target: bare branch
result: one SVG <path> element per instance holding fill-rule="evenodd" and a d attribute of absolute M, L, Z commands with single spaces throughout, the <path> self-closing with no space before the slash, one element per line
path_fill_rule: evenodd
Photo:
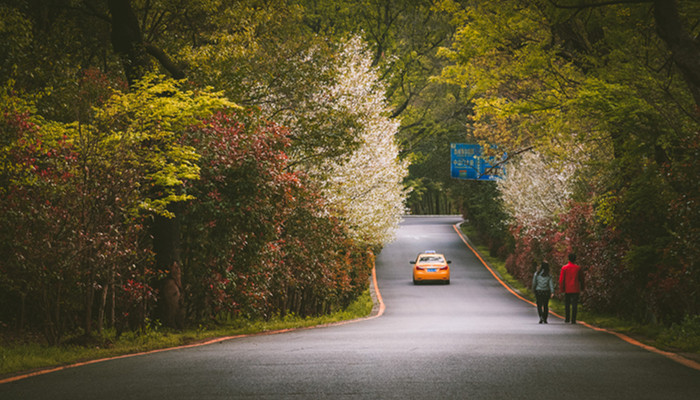
<path fill-rule="evenodd" d="M 169 72 L 174 79 L 181 79 L 185 78 L 185 75 L 181 68 L 176 65 L 163 50 L 153 45 L 146 43 L 145 46 L 147 52 L 152 56 L 157 59 L 162 66 Z"/>
<path fill-rule="evenodd" d="M 502 165 L 509 161 L 515 156 L 528 151 L 532 150 L 536 146 L 532 145 L 517 151 L 511 154 L 510 154 L 505 158 L 498 162 L 494 164 L 489 168 L 485 169 L 484 173 L 483 174 L 478 177 L 480 178 L 484 177 L 482 176 L 490 175 L 495 169 L 501 165 Z"/>

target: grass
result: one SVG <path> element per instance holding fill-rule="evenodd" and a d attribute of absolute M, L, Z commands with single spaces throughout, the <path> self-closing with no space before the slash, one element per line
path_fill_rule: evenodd
<path fill-rule="evenodd" d="M 32 340 L 12 341 L 5 338 L 0 344 L 0 377 L 6 377 L 25 372 L 66 365 L 75 363 L 191 344 L 217 338 L 247 334 L 252 334 L 289 329 L 296 329 L 351 320 L 368 316 L 372 312 L 373 302 L 368 289 L 360 297 L 344 310 L 323 316 L 303 318 L 291 315 L 266 321 L 253 321 L 240 319 L 228 322 L 214 329 L 201 327 L 179 331 L 164 329 L 156 325 L 150 325 L 142 332 L 132 332 L 124 333 L 117 339 L 114 331 L 107 329 L 101 337 L 94 337 L 87 343 L 76 345 L 49 346 L 40 343 L 38 339 Z"/>
<path fill-rule="evenodd" d="M 667 351 L 682 353 L 696 360 L 700 360 L 700 316 L 689 316 L 682 323 L 667 327 L 654 324 L 644 324 L 610 315 L 593 312 L 580 307 L 578 314 L 578 319 L 592 325 L 609 330 L 625 334 L 648 345 Z M 474 242 L 475 234 L 468 226 L 462 225 L 462 231 L 469 238 L 472 245 L 493 270 L 499 275 L 501 279 L 525 298 L 534 302 L 535 297 L 530 288 L 509 274 L 505 267 L 505 262 L 501 259 L 490 256 L 487 247 Z M 550 302 L 550 310 L 560 315 L 564 315 L 565 311 L 563 302 L 554 297 Z"/>

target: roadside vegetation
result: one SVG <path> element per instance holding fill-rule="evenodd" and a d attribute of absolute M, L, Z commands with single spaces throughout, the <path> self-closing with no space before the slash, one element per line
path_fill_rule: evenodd
<path fill-rule="evenodd" d="M 692 1 L 524 1 L 508 0 L 496 2 L 444 0 L 437 7 L 448 14 L 454 31 L 450 43 L 440 49 L 441 73 L 433 79 L 445 89 L 441 107 L 425 112 L 423 122 L 431 122 L 435 135 L 416 142 L 407 142 L 413 151 L 409 178 L 417 182 L 408 203 L 413 211 L 423 213 L 453 211 L 463 216 L 488 254 L 504 262 L 507 272 L 527 287 L 539 262 L 546 261 L 552 266 L 564 265 L 568 253 L 576 253 L 587 274 L 587 289 L 582 298 L 585 310 L 603 321 L 613 318 L 620 329 L 641 331 L 665 345 L 693 349 L 700 312 L 700 185 L 696 177 L 700 168 L 700 78 L 697 67 L 700 54 L 697 46 L 679 46 L 697 42 L 700 26 L 700 4 Z M 504 156 L 505 178 L 496 182 L 451 179 L 445 160 L 449 158 L 448 142 L 479 143 L 495 157 Z M 440 195 L 448 197 L 447 208 Z M 421 137 L 418 131 L 408 139 Z"/>
<path fill-rule="evenodd" d="M 7 377 L 17 374 L 93 360 L 200 343 L 214 339 L 240 335 L 250 335 L 292 329 L 298 329 L 347 321 L 369 316 L 374 306 L 370 293 L 366 291 L 350 304 L 346 309 L 317 317 L 301 317 L 297 315 L 289 314 L 283 317 L 275 317 L 268 320 L 240 318 L 217 321 L 208 325 L 202 325 L 182 330 L 174 330 L 163 326 L 157 321 L 150 322 L 141 330 L 117 335 L 114 329 L 106 329 L 99 335 L 95 335 L 86 340 L 85 336 L 78 334 L 65 340 L 61 346 L 48 346 L 41 338 L 24 335 L 12 338 L 4 337 L 0 343 L 0 378 Z"/>
<path fill-rule="evenodd" d="M 613 315 L 597 312 L 582 306 L 579 310 L 579 319 L 592 325 L 628 335 L 644 343 L 662 350 L 680 353 L 690 357 L 696 360 L 700 360 L 700 317 L 689 317 L 682 321 L 668 326 L 657 324 L 643 323 Z M 472 226 L 464 223 L 461 227 L 463 234 L 468 237 L 472 245 L 487 263 L 499 276 L 507 284 L 518 293 L 530 301 L 535 302 L 535 296 L 531 289 L 531 285 L 515 278 L 506 267 L 506 261 L 502 258 L 491 255 L 488 246 L 481 241 Z M 564 315 L 563 297 L 558 292 L 550 302 L 550 310 L 560 315 Z M 555 265 L 552 270 L 556 277 L 557 269 Z M 533 307 L 533 317 L 537 313 Z"/>
<path fill-rule="evenodd" d="M 99 341 L 113 334 L 112 342 L 159 327 L 185 331 L 217 321 L 270 321 L 292 315 L 302 318 L 319 317 L 344 310 L 367 289 L 375 252 L 392 238 L 404 208 L 407 161 L 400 158 L 396 136 L 400 122 L 385 94 L 391 84 L 371 45 L 353 28 L 341 33 L 321 32 L 313 20 L 331 17 L 331 11 L 285 1 L 105 1 L 89 2 L 60 0 L 40 3 L 17 0 L 0 4 L 0 55 L 0 319 L 0 337 L 32 339 L 52 346 Z"/>

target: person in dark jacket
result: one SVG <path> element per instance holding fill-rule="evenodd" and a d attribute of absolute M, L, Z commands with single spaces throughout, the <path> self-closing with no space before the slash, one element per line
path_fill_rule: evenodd
<path fill-rule="evenodd" d="M 584 275 L 581 267 L 575 264 L 576 260 L 576 255 L 572 253 L 568 255 L 569 262 L 562 267 L 559 279 L 559 285 L 561 290 L 565 295 L 565 322 L 568 323 L 576 324 L 577 313 L 577 309 L 580 293 L 585 289 Z"/>
<path fill-rule="evenodd" d="M 547 321 L 549 313 L 549 300 L 554 294 L 554 287 L 553 280 L 550 274 L 549 264 L 543 260 L 539 269 L 533 277 L 532 285 L 532 289 L 536 296 L 537 309 L 539 317 L 539 323 L 547 324 Z"/>

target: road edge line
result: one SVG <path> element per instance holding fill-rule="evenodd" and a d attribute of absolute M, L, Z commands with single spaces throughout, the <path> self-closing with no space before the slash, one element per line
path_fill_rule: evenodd
<path fill-rule="evenodd" d="M 496 280 L 512 294 L 521 300 L 530 304 L 536 306 L 536 304 L 528 299 L 525 298 L 506 283 L 488 264 L 481 256 L 477 250 L 473 248 L 464 235 L 463 235 L 458 226 L 460 223 L 453 225 L 454 229 L 464 243 L 480 261 L 485 268 L 491 273 Z"/>
<path fill-rule="evenodd" d="M 50 373 L 72 368 L 108 361 L 133 357 L 138 356 L 151 354 L 173 350 L 189 348 L 202 346 L 251 335 L 242 334 L 244 335 L 239 335 L 216 338 L 201 342 L 184 345 L 180 346 L 157 349 L 141 352 L 125 354 L 116 356 L 91 360 L 55 367 L 51 367 L 28 373 L 13 376 L 0 380 L 0 384 L 8 383 L 32 377 L 43 375 Z"/>
<path fill-rule="evenodd" d="M 296 331 L 343 325 L 374 319 L 382 316 L 386 308 L 377 283 L 376 270 L 376 261 L 372 267 L 372 279 L 371 283 L 378 303 L 378 310 L 376 313 L 372 312 L 369 316 L 360 318 L 305 327 L 290 328 L 229 336 L 210 339 L 203 342 L 193 343 L 185 345 L 151 350 L 142 352 L 125 354 L 111 357 L 97 359 L 55 367 L 49 367 L 36 371 L 8 377 L 0 380 L 0 384 L 10 383 L 32 377 L 39 376 L 72 368 L 109 361 L 151 354 L 168 351 L 199 347 L 218 343 L 230 340 L 248 337 L 262 336 L 278 334 Z"/>
<path fill-rule="evenodd" d="M 376 261 L 372 268 L 372 284 L 373 288 L 378 304 L 379 310 L 378 308 L 377 314 L 366 317 L 366 319 L 372 319 L 380 317 L 384 314 L 386 307 L 381 294 L 379 288 L 377 281 L 376 268 Z"/>
<path fill-rule="evenodd" d="M 700 363 L 682 356 L 676 353 L 668 352 L 643 343 L 624 334 L 592 325 L 583 321 L 579 321 L 578 324 L 597 331 L 607 333 L 613 335 L 630 344 L 648 351 L 654 353 L 664 356 L 672 360 L 685 366 L 696 370 L 700 370 Z M 537 305 L 530 300 L 525 298 L 514 290 L 505 282 L 497 274 L 470 244 L 459 228 L 460 223 L 452 225 L 454 229 L 460 238 L 480 261 L 489 272 L 493 275 L 496 280 L 512 294 L 521 300 L 535 306 Z M 550 311 L 551 314 L 561 319 L 565 319 L 561 315 Z"/>

